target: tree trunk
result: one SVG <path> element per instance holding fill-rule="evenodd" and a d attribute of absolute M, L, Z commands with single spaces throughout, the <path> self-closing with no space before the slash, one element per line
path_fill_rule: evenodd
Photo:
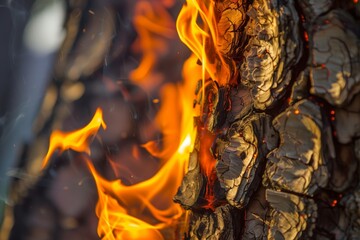
<path fill-rule="evenodd" d="M 209 79 L 203 88 L 206 97 L 197 102 L 203 106 L 203 115 L 198 120 L 198 138 L 190 158 L 189 169 L 174 200 L 190 211 L 189 229 L 185 239 L 360 239 L 360 190 L 359 177 L 360 143 L 360 7 L 359 1 L 314 0 L 262 0 L 244 1 L 222 0 L 215 3 L 219 41 L 218 46 L 223 57 L 236 65 L 234 82 L 223 85 L 218 84 L 216 79 Z M 200 160 L 205 149 L 216 162 L 210 175 L 205 172 Z M 204 145 L 204 136 L 211 136 L 212 144 Z"/>

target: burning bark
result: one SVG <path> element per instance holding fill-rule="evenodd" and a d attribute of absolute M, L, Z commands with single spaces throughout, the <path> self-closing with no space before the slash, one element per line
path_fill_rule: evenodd
<path fill-rule="evenodd" d="M 131 122 L 141 121 L 148 105 L 143 96 L 122 81 L 115 83 L 109 79 L 113 71 L 105 75 L 99 73 L 108 71 L 108 59 L 116 69 L 126 53 L 133 49 L 143 56 L 135 70 L 131 70 L 134 63 L 127 62 L 118 79 L 128 78 L 148 91 L 153 92 L 163 84 L 163 79 L 177 80 L 173 68 L 166 69 L 170 76 L 161 74 L 166 53 L 172 46 L 165 43 L 174 40 L 175 34 L 170 12 L 174 1 L 151 1 L 133 1 L 134 15 L 133 26 L 137 29 L 138 39 L 132 27 L 115 35 L 123 24 L 120 13 L 107 7 L 112 0 L 100 5 L 94 1 L 68 1 L 73 11 L 69 15 L 69 22 L 76 22 L 76 29 L 70 29 L 56 69 L 56 76 L 72 82 L 82 78 L 80 85 L 107 97 L 109 93 L 118 100 L 136 103 L 125 118 L 128 126 L 109 135 L 104 134 L 101 143 L 96 141 L 97 156 L 94 164 L 84 153 L 90 153 L 90 139 L 105 123 L 99 109 L 90 125 L 73 132 L 54 132 L 43 166 L 47 166 L 54 150 L 65 151 L 69 149 L 79 152 L 76 156 L 90 172 L 98 191 L 98 236 L 103 239 L 175 239 L 183 219 L 187 219 L 184 239 L 360 239 L 360 72 L 360 3 L 356 0 L 187 0 L 176 24 L 181 39 L 194 53 L 184 64 L 184 82 L 163 86 L 153 99 L 154 112 L 160 106 L 153 127 L 146 123 L 139 131 Z M 61 205 L 55 200 L 64 190 L 71 192 L 67 186 L 56 194 L 48 194 L 56 205 L 53 210 L 50 202 L 28 203 L 25 210 L 41 209 L 44 224 L 51 219 L 62 223 L 64 230 L 70 230 L 80 223 L 91 226 L 77 213 L 68 213 L 69 219 L 64 216 L 66 204 Z M 142 165 L 141 156 L 149 157 L 157 161 L 148 177 L 133 178 L 132 169 L 117 163 L 121 157 L 128 161 L 137 160 L 135 166 Z M 115 115 L 125 115 L 99 98 L 96 102 L 108 107 L 109 130 L 120 122 Z M 13 232 L 21 232 L 21 237 L 26 238 L 37 232 L 30 217 L 28 231 L 15 227 Z M 49 227 L 47 236 L 59 238 L 57 229 Z M 99 89 L 98 78 L 106 85 L 106 91 Z M 88 207 L 81 201 L 90 195 L 85 195 L 74 204 Z M 66 92 L 67 86 L 60 84 L 60 95 Z M 81 174 L 80 187 L 89 176 Z M 59 174 L 62 179 L 68 177 L 61 168 Z M 100 158 L 106 159 L 106 166 L 100 165 Z M 139 143 L 149 152 L 142 153 Z M 188 159 L 187 174 L 183 171 Z M 178 56 L 172 58 L 177 59 L 183 51 L 176 51 Z M 121 172 L 126 167 L 128 177 Z M 35 191 L 36 197 L 45 193 Z M 131 36 L 120 41 L 125 34 Z M 60 188 L 64 184 L 53 184 Z M 123 2 L 118 7 L 123 8 Z"/>
<path fill-rule="evenodd" d="M 233 79 L 217 79 L 213 73 L 209 73 L 199 86 L 195 103 L 201 108 L 198 124 L 197 145 L 207 148 L 210 158 L 215 160 L 214 168 L 210 172 L 216 174 L 216 179 L 211 180 L 204 170 L 200 147 L 196 147 L 190 156 L 189 169 L 174 200 L 190 211 L 189 231 L 185 235 L 190 239 L 354 239 L 360 238 L 359 162 L 360 158 L 360 101 L 359 2 L 343 3 L 329 0 L 315 1 L 276 1 L 265 0 L 243 1 L 230 1 L 224 0 L 212 5 L 205 1 L 205 6 L 216 9 L 215 26 L 208 27 L 217 29 L 216 49 L 206 49 L 207 58 L 212 55 L 208 52 L 219 52 L 224 59 L 222 68 L 233 69 Z M 203 145 L 201 135 L 204 128 L 210 133 L 212 142 Z M 207 193 L 209 186 L 212 190 L 212 208 L 207 207 Z M 210 69 L 203 66 L 206 71 Z"/>
<path fill-rule="evenodd" d="M 245 239 L 253 239 L 251 240 L 260 239 L 267 239 L 267 234 L 269 226 L 267 221 L 269 210 L 269 204 L 266 200 L 265 195 L 265 188 L 260 187 L 254 195 L 254 196 L 249 203 L 246 208 L 245 214 L 244 231 L 242 238 Z"/>

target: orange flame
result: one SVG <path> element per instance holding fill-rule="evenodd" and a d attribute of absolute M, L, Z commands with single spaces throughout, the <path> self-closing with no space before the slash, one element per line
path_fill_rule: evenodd
<path fill-rule="evenodd" d="M 159 230 L 175 225 L 177 220 L 183 213 L 181 207 L 173 202 L 172 199 L 184 175 L 189 154 L 193 147 L 196 131 L 193 121 L 194 111 L 192 105 L 195 89 L 195 84 L 189 80 L 179 84 L 169 84 L 162 89 L 161 101 L 162 105 L 155 120 L 163 135 L 163 148 L 155 151 L 158 156 L 162 158 L 164 163 L 159 171 L 149 179 L 134 185 L 127 186 L 119 181 L 108 181 L 98 173 L 89 159 L 87 164 L 95 180 L 99 198 L 96 209 L 96 213 L 99 219 L 98 226 L 98 234 L 103 240 L 134 239 L 164 239 Z M 98 109 L 92 121 L 82 129 L 69 133 L 64 133 L 57 131 L 53 133 L 48 153 L 44 160 L 45 167 L 51 154 L 58 148 L 65 150 L 70 148 L 76 151 L 90 152 L 87 139 L 90 135 L 94 135 L 100 126 L 106 127 L 102 117 L 102 110 Z M 184 64 L 191 68 L 196 65 L 196 58 L 192 57 Z M 60 143 L 66 143 L 64 146 Z"/>
<path fill-rule="evenodd" d="M 161 107 L 156 117 L 155 121 L 163 136 L 161 148 L 154 142 L 147 143 L 143 146 L 154 156 L 162 160 L 161 168 L 154 176 L 142 182 L 128 186 L 124 184 L 119 180 L 109 181 L 99 174 L 89 159 L 86 161 L 97 187 L 99 199 L 96 208 L 96 213 L 99 219 L 97 232 L 102 240 L 139 239 L 164 239 L 160 231 L 174 225 L 184 211 L 172 199 L 184 175 L 189 154 L 193 149 L 196 136 L 196 130 L 193 118 L 200 115 L 201 109 L 193 109 L 193 102 L 196 84 L 198 80 L 204 81 L 209 77 L 223 84 L 229 82 L 231 77 L 229 65 L 216 48 L 217 40 L 217 33 L 213 1 L 188 0 L 180 12 L 177 22 L 177 29 L 181 39 L 194 53 L 184 64 L 183 69 L 184 82 L 180 84 L 168 84 L 162 88 L 159 103 Z M 155 84 L 148 81 L 148 76 L 152 71 L 158 56 L 164 49 L 163 42 L 153 35 L 159 35 L 165 37 L 172 36 L 171 22 L 166 11 L 159 6 L 155 7 L 146 1 L 137 2 L 136 16 L 133 20 L 139 34 L 139 45 L 144 55 L 139 67 L 133 71 L 130 77 L 134 82 L 146 88 L 147 84 Z M 87 138 L 95 134 L 100 126 L 106 127 L 101 117 L 101 110 L 98 109 L 92 121 L 83 129 L 66 134 L 57 131 L 52 134 L 51 142 L 48 153 L 44 160 L 43 166 L 46 166 L 52 153 L 57 149 L 65 150 L 70 149 L 77 151 L 90 153 Z M 210 177 L 214 167 L 214 160 L 211 155 L 210 148 L 214 138 L 204 131 L 205 136 L 199 136 L 201 144 L 201 157 L 200 161 L 204 172 Z M 90 127 L 92 122 L 97 122 L 98 128 Z M 211 204 L 211 194 L 207 188 L 209 204 Z M 198 59 L 202 62 L 201 67 L 197 63 Z M 121 177 L 121 171 L 115 175 Z M 203 26 L 198 24 L 200 18 Z M 53 135 L 60 136 L 53 139 Z"/>
<path fill-rule="evenodd" d="M 109 240 L 116 239 L 155 239 L 164 239 L 158 230 L 174 225 L 183 212 L 180 206 L 172 202 L 172 197 L 176 192 L 177 187 L 182 180 L 184 165 L 188 156 L 182 154 L 179 147 L 179 151 L 150 179 L 131 186 L 127 186 L 118 181 L 109 181 L 101 177 L 96 171 L 90 161 L 86 161 L 96 182 L 99 196 L 99 200 L 96 209 L 96 213 L 99 218 L 98 233 L 101 238 Z M 189 141 L 185 138 L 185 147 L 188 147 Z M 139 220 L 148 218 L 150 220 Z"/>
<path fill-rule="evenodd" d="M 152 82 L 147 81 L 147 77 L 154 74 L 152 72 L 159 56 L 167 50 L 167 45 L 164 38 L 173 38 L 177 35 L 174 29 L 174 23 L 172 18 L 166 9 L 163 3 L 155 1 L 151 2 L 147 1 L 140 1 L 136 3 L 133 21 L 136 30 L 139 36 L 135 46 L 143 55 L 139 65 L 136 69 L 131 72 L 130 77 L 131 80 L 141 86 L 147 89 L 149 84 L 155 85 L 154 82 L 155 77 L 152 78 Z M 171 5 L 173 3 L 167 3 Z"/>
<path fill-rule="evenodd" d="M 84 152 L 90 155 L 90 150 L 88 140 L 89 136 L 97 135 L 96 134 L 101 126 L 106 130 L 106 125 L 102 117 L 102 110 L 98 107 L 91 121 L 84 128 L 67 133 L 64 133 L 60 131 L 55 131 L 51 134 L 50 138 L 50 142 L 49 146 L 48 151 L 43 161 L 42 166 L 43 170 L 46 167 L 52 154 L 58 149 L 62 152 L 69 149 L 80 152 Z"/>
<path fill-rule="evenodd" d="M 192 108 L 192 102 L 194 90 L 194 84 L 187 82 L 177 85 L 169 84 L 162 89 L 161 108 L 156 118 L 156 122 L 160 129 L 163 135 L 163 149 L 158 149 L 153 146 L 151 153 L 162 159 L 164 163 L 161 168 L 154 176 L 149 179 L 131 186 L 125 185 L 119 181 L 109 181 L 103 178 L 99 174 L 89 160 L 87 162 L 91 172 L 95 179 L 98 191 L 99 199 L 96 209 L 96 213 L 99 218 L 98 231 L 99 236 L 104 240 L 127 239 L 164 239 L 159 230 L 172 227 L 183 213 L 181 207 L 173 202 L 172 198 L 175 194 L 185 172 L 187 162 L 189 154 L 193 147 L 193 142 L 196 132 L 193 122 L 194 112 Z"/>
<path fill-rule="evenodd" d="M 180 112 L 180 118 L 174 118 L 174 123 L 164 128 L 164 142 L 165 146 L 170 146 L 170 142 L 174 140 L 174 136 L 178 137 L 174 144 L 177 148 L 156 174 L 152 178 L 131 186 L 123 185 L 120 180 L 114 181 L 107 180 L 98 173 L 89 159 L 86 162 L 95 180 L 99 198 L 96 209 L 96 213 L 99 219 L 98 228 L 98 234 L 103 240 L 134 239 L 164 239 L 159 230 L 175 225 L 176 221 L 183 213 L 181 207 L 173 202 L 172 198 L 181 182 L 185 169 L 189 153 L 192 149 L 193 139 L 196 132 L 192 120 L 193 112 L 191 106 L 191 97 L 179 102 L 175 101 L 168 102 L 162 106 L 161 112 L 160 116 L 157 121 L 160 126 L 166 126 L 169 119 L 163 114 L 171 109 L 175 112 Z M 100 126 L 106 127 L 102 117 L 102 110 L 98 108 L 90 123 L 83 128 L 69 133 L 63 133 L 59 131 L 55 131 L 51 137 L 49 150 L 43 162 L 44 167 L 47 163 L 52 153 L 58 148 L 63 151 L 67 149 L 72 149 L 76 151 L 90 153 L 87 138 L 97 132 Z M 185 94 L 189 94 L 189 90 L 194 91 L 194 89 L 185 88 L 191 85 L 182 84 L 175 86 L 167 86 L 172 90 L 167 90 L 165 96 L 170 93 L 174 93 L 178 96 Z M 184 108 L 183 104 L 190 107 Z"/>
<path fill-rule="evenodd" d="M 203 67 L 203 81 L 209 77 L 223 85 L 230 82 L 232 76 L 230 68 L 234 63 L 225 59 L 220 52 L 217 46 L 218 42 L 219 42 L 218 37 L 219 36 L 216 23 L 215 8 L 215 1 L 211 0 L 187 0 L 179 14 L 176 25 L 180 39 L 185 43 L 201 62 Z"/>
<path fill-rule="evenodd" d="M 216 178 L 216 175 L 214 171 L 216 161 L 210 150 L 215 139 L 216 135 L 212 133 L 207 130 L 200 127 L 198 130 L 199 135 L 200 147 L 199 151 L 200 155 L 200 166 L 202 171 L 207 179 L 207 184 L 205 194 L 205 199 L 207 200 L 207 204 L 203 207 L 206 209 L 210 209 L 214 210 L 214 204 L 215 198 L 213 189 Z"/>
<path fill-rule="evenodd" d="M 222 85 L 232 83 L 236 76 L 235 69 L 235 63 L 224 57 L 218 48 L 220 35 L 217 28 L 217 21 L 215 1 L 211 0 L 187 0 L 180 13 L 177 20 L 177 28 L 180 38 L 190 49 L 196 58 L 200 60 L 201 64 L 201 69 L 187 66 L 184 65 L 184 71 L 191 73 L 190 77 L 195 83 L 201 78 L 202 84 L 201 99 L 205 99 L 205 82 L 209 79 L 216 81 Z M 211 148 L 216 136 L 204 128 L 201 123 L 198 123 L 198 127 L 199 157 L 199 161 L 201 170 L 207 179 L 207 183 L 205 197 L 207 204 L 203 207 L 207 209 L 214 209 L 215 199 L 213 189 L 216 179 L 216 175 L 214 169 L 216 161 L 211 151 Z M 200 111 L 204 115 L 203 102 L 201 102 Z M 195 71 L 198 75 L 193 75 Z"/>

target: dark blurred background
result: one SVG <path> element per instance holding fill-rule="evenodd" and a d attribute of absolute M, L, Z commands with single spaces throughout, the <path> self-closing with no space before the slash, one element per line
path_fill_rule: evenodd
<path fill-rule="evenodd" d="M 174 23 L 183 1 L 158 0 L 0 0 L 0 194 L 0 214 L 1 230 L 0 239 L 75 239 L 99 239 L 96 232 L 97 220 L 95 213 L 97 194 L 94 183 L 84 163 L 77 160 L 78 154 L 70 151 L 53 156 L 50 167 L 41 172 L 41 162 L 46 153 L 51 132 L 55 129 L 68 131 L 80 128 L 89 122 L 97 107 L 101 107 L 109 130 L 101 132 L 92 144 L 92 159 L 102 175 L 110 179 L 120 178 L 125 183 L 132 184 L 150 177 L 159 168 L 159 161 L 138 147 L 147 141 L 162 138 L 152 120 L 161 104 L 159 89 L 166 83 L 181 81 L 182 63 L 189 53 L 178 39 Z M 146 172 L 140 168 L 146 163 Z M 122 175 L 117 175 L 114 166 Z"/>

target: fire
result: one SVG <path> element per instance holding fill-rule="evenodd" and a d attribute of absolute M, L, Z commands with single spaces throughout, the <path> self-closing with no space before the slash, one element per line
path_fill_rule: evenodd
<path fill-rule="evenodd" d="M 200 166 L 202 171 L 206 177 L 207 179 L 207 184 L 205 194 L 205 199 L 207 200 L 207 204 L 203 207 L 206 209 L 210 209 L 214 210 L 214 202 L 215 198 L 213 189 L 216 178 L 216 173 L 215 175 L 214 169 L 216 161 L 210 150 L 212 146 L 215 139 L 216 135 L 201 127 L 198 131 L 199 135 L 200 147 Z"/>
<path fill-rule="evenodd" d="M 172 199 L 175 194 L 187 168 L 189 153 L 193 150 L 196 137 L 200 140 L 200 164 L 210 183 L 207 189 L 208 202 L 211 208 L 212 198 L 211 185 L 215 161 L 210 150 L 215 135 L 205 131 L 199 131 L 199 136 L 196 136 L 197 130 L 193 119 L 202 113 L 202 106 L 193 107 L 193 102 L 196 84 L 200 79 L 204 83 L 206 79 L 210 78 L 224 84 L 230 81 L 231 77 L 229 63 L 226 63 L 216 46 L 218 36 L 213 1 L 188 0 L 179 14 L 176 26 L 181 40 L 194 52 L 183 65 L 183 83 L 167 84 L 161 88 L 161 97 L 155 101 L 161 106 L 155 120 L 157 126 L 162 135 L 162 141 L 161 148 L 154 140 L 142 145 L 151 155 L 161 160 L 160 170 L 149 179 L 132 185 L 126 185 L 119 180 L 110 181 L 105 178 L 97 171 L 90 158 L 85 158 L 88 167 L 95 181 L 99 197 L 95 211 L 99 219 L 97 232 L 101 239 L 106 240 L 139 239 L 163 239 L 162 230 L 176 225 L 178 220 L 184 213 L 180 206 L 174 203 Z M 131 72 L 130 80 L 148 90 L 147 86 L 155 83 L 148 80 L 155 80 L 152 72 L 158 56 L 166 47 L 162 41 L 154 36 L 172 37 L 173 33 L 170 17 L 161 4 L 145 1 L 139 1 L 136 6 L 134 24 L 139 34 L 138 46 L 144 55 L 138 68 Z M 106 125 L 102 118 L 102 110 L 98 109 L 90 123 L 82 129 L 67 134 L 56 130 L 51 136 L 49 150 L 43 162 L 43 168 L 47 165 L 50 158 L 56 149 L 63 151 L 69 149 L 90 154 L 89 137 L 95 135 L 101 126 L 105 129 Z M 139 157 L 137 148 L 132 148 L 134 156 Z M 115 175 L 120 179 L 122 171 L 118 171 Z M 201 66 L 196 63 L 201 60 Z"/>
<path fill-rule="evenodd" d="M 187 0 L 180 13 L 177 20 L 177 30 L 180 38 L 190 49 L 193 53 L 193 57 L 201 61 L 201 68 L 195 62 L 191 68 L 189 65 L 184 65 L 184 72 L 192 73 L 184 79 L 190 78 L 192 82 L 197 82 L 199 79 L 202 80 L 202 89 L 201 94 L 203 94 L 202 99 L 205 99 L 205 86 L 207 81 L 215 81 L 222 85 L 230 83 L 234 80 L 235 72 L 234 62 L 223 56 L 218 47 L 220 44 L 220 34 L 217 28 L 217 19 L 215 1 L 211 0 Z M 213 190 L 214 184 L 216 180 L 216 176 L 214 169 L 216 161 L 210 150 L 217 135 L 210 132 L 203 127 L 204 123 L 197 123 L 198 127 L 199 156 L 199 161 L 201 169 L 207 180 L 207 184 L 206 188 L 205 197 L 207 204 L 203 207 L 207 209 L 214 209 L 214 202 L 215 198 Z M 201 114 L 205 114 L 203 102 L 202 102 L 199 110 Z"/>
<path fill-rule="evenodd" d="M 204 84 L 205 79 L 211 78 L 221 84 L 225 84 L 231 81 L 232 76 L 230 68 L 234 63 L 225 59 L 218 49 L 219 38 L 219 34 L 216 26 L 215 1 L 211 0 L 187 0 L 179 14 L 176 25 L 178 33 L 180 38 L 189 48 L 201 62 L 203 68 L 202 71 L 203 75 L 202 79 Z"/>
<path fill-rule="evenodd" d="M 99 219 L 98 226 L 98 234 L 103 240 L 138 239 L 164 239 L 160 232 L 161 229 L 167 228 L 175 225 L 177 220 L 182 216 L 183 212 L 180 206 L 174 203 L 172 199 L 184 175 L 189 154 L 192 151 L 196 132 L 193 121 L 193 117 L 196 113 L 192 107 L 195 89 L 195 84 L 189 80 L 179 84 L 168 84 L 163 88 L 160 102 L 162 105 L 155 120 L 163 136 L 163 147 L 159 149 L 153 146 L 151 153 L 162 159 L 163 164 L 158 172 L 151 178 L 137 184 L 129 186 L 123 184 L 120 180 L 110 181 L 101 176 L 94 167 L 90 159 L 85 160 L 96 184 L 99 198 L 96 208 L 96 213 Z M 52 134 L 48 153 L 44 160 L 43 166 L 47 165 L 49 159 L 53 152 L 59 148 L 63 151 L 67 149 L 72 149 L 76 151 L 90 153 L 88 137 L 94 135 L 101 126 L 106 127 L 105 123 L 102 118 L 102 110 L 98 109 L 90 123 L 82 129 L 68 133 L 56 131 Z M 189 67 L 196 66 L 196 58 L 192 57 L 184 64 Z M 146 146 L 155 145 L 149 142 Z M 185 79 L 192 80 L 189 77 Z"/>
<path fill-rule="evenodd" d="M 183 174 L 184 165 L 187 158 L 187 154 L 183 154 L 184 149 L 189 147 L 190 143 L 186 138 L 183 147 L 170 159 L 165 164 L 151 179 L 129 186 L 122 184 L 119 180 L 110 182 L 99 175 L 90 161 L 87 161 L 89 167 L 94 178 L 98 189 L 99 199 L 96 209 L 96 213 L 99 218 L 98 231 L 99 236 L 103 239 L 144 239 L 144 235 L 148 239 L 164 239 L 158 230 L 176 224 L 176 220 L 183 214 L 181 207 L 173 203 L 172 198 L 176 191 L 177 186 L 180 184 Z M 149 215 L 153 217 L 151 223 L 141 219 L 149 218 Z"/>
<path fill-rule="evenodd" d="M 46 155 L 44 159 L 42 164 L 42 168 L 46 167 L 48 163 L 50 158 L 55 151 L 59 149 L 62 152 L 69 149 L 80 152 L 84 152 L 90 155 L 90 150 L 88 142 L 88 138 L 96 134 L 101 126 L 106 130 L 106 125 L 103 119 L 102 115 L 102 111 L 99 107 L 89 124 L 83 128 L 72 132 L 66 133 L 59 131 L 55 131 L 51 134 L 49 147 Z"/>
<path fill-rule="evenodd" d="M 190 150 L 191 152 L 195 131 L 192 121 L 193 112 L 190 99 L 178 102 L 174 101 L 166 101 L 164 97 L 165 103 L 160 111 L 158 120 L 156 121 L 168 131 L 163 131 L 165 142 L 165 146 L 169 146 L 176 136 L 179 137 L 175 144 L 177 148 L 156 174 L 152 178 L 131 186 L 124 185 L 120 180 L 110 181 L 104 178 L 97 172 L 90 159 L 86 159 L 87 165 L 95 181 L 97 187 L 99 199 L 96 208 L 96 213 L 99 219 L 98 228 L 98 234 L 103 240 L 136 239 L 163 239 L 159 230 L 176 224 L 176 220 L 184 213 L 180 206 L 174 203 L 172 199 L 182 179 L 187 161 Z M 63 151 L 67 149 L 72 149 L 76 151 L 90 153 L 88 137 L 96 134 L 100 126 L 106 127 L 105 123 L 102 118 L 102 110 L 98 108 L 90 123 L 83 128 L 69 133 L 64 133 L 60 131 L 56 131 L 52 134 L 48 153 L 44 159 L 43 166 L 47 164 L 50 157 L 55 150 L 59 148 Z M 182 84 L 175 86 L 168 86 L 171 90 L 163 91 L 167 93 L 177 93 L 176 95 L 188 94 L 187 85 Z M 171 109 L 175 112 L 180 112 L 181 117 L 173 119 L 175 123 L 167 125 L 169 119 L 163 114 Z M 167 156 L 167 154 L 162 154 L 159 149 L 159 155 Z M 191 107 L 183 108 L 183 104 Z"/>
<path fill-rule="evenodd" d="M 136 3 L 133 21 L 135 27 L 138 34 L 138 38 L 134 46 L 137 51 L 142 53 L 143 56 L 138 67 L 130 73 L 130 78 L 132 81 L 146 89 L 150 88 L 155 86 L 153 80 L 159 81 L 159 76 L 155 76 L 156 74 L 153 70 L 158 60 L 158 56 L 167 51 L 167 45 L 165 41 L 166 38 L 170 39 L 175 38 L 176 34 L 174 27 L 174 22 L 166 8 L 166 4 L 160 1 L 148 1 L 144 0 Z M 167 5 L 171 5 L 174 3 L 170 2 Z M 148 81 L 150 77 L 152 81 Z"/>
<path fill-rule="evenodd" d="M 154 176 L 149 179 L 134 185 L 128 186 L 123 184 L 120 180 L 114 181 L 109 181 L 101 177 L 89 160 L 87 162 L 90 170 L 95 180 L 97 186 L 99 198 L 96 209 L 96 213 L 99 218 L 98 233 L 101 238 L 106 240 L 119 239 L 163 239 L 159 230 L 173 226 L 182 215 L 183 211 L 179 205 L 175 204 L 172 200 L 183 177 L 185 170 L 189 153 L 192 149 L 194 136 L 196 132 L 194 127 L 193 120 L 192 97 L 186 97 L 183 95 L 189 95 L 189 91 L 194 91 L 191 84 L 184 83 L 179 85 L 169 85 L 164 88 L 162 92 L 162 106 L 157 116 L 156 121 L 163 135 L 163 149 L 157 149 L 152 141 L 144 146 L 154 155 L 162 159 L 163 163 L 162 167 Z M 176 102 L 174 98 L 182 99 Z M 169 114 L 176 114 L 169 118 Z"/>

